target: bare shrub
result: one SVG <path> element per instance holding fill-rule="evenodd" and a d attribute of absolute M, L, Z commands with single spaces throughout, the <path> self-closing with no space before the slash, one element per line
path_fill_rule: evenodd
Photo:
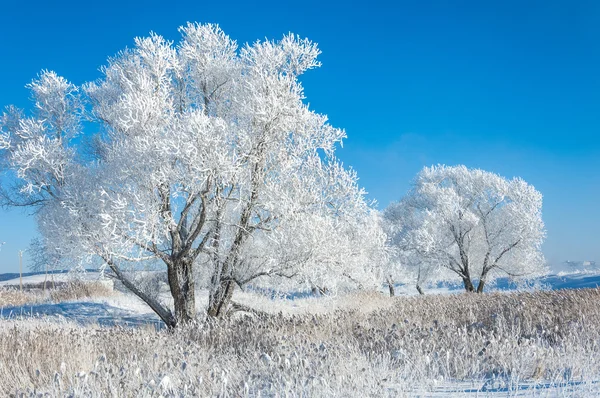
<path fill-rule="evenodd" d="M 240 313 L 224 319 L 203 321 L 175 331 L 139 329 L 77 327 L 69 324 L 59 325 L 37 321 L 4 321 L 0 326 L 0 395 L 46 393 L 52 396 L 327 396 L 343 397 L 426 395 L 446 384 L 464 382 L 482 391 L 491 386 L 514 389 L 524 384 L 557 386 L 559 393 L 571 395 L 568 383 L 584 382 L 578 387 L 582 397 L 589 394 L 600 375 L 600 349 L 598 343 L 600 332 L 600 289 L 569 291 L 475 295 L 469 294 L 388 299 L 380 305 L 378 296 L 359 295 L 331 312 L 292 314 L 262 311 L 248 315 Z"/>

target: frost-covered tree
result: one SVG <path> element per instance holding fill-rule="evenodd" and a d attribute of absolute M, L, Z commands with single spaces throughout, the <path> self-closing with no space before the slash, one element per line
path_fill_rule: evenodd
<path fill-rule="evenodd" d="M 16 172 L 14 189 L 4 191 L 5 202 L 16 205 L 39 205 L 38 222 L 48 248 L 59 248 L 63 257 L 99 256 L 122 282 L 145 302 L 171 327 L 196 317 L 195 289 L 200 277 L 210 287 L 208 315 L 221 316 L 227 312 L 235 287 L 270 279 L 280 283 L 289 281 L 332 288 L 341 283 L 368 283 L 375 280 L 385 238 L 357 182 L 356 173 L 343 167 L 333 154 L 346 133 L 328 124 L 326 117 L 307 107 L 299 78 L 305 71 L 319 66 L 317 45 L 289 34 L 279 41 L 265 41 L 239 47 L 217 25 L 188 24 L 180 29 L 183 38 L 176 45 L 155 34 L 135 40 L 135 46 L 110 59 L 101 79 L 78 88 L 51 72 L 45 72 L 31 84 L 36 104 L 32 118 L 11 107 L 2 117 L 0 145 L 4 148 L 3 163 Z M 124 272 L 158 260 L 166 266 L 174 310 L 142 291 Z M 80 131 L 82 115 L 97 124 L 99 132 L 93 139 L 74 139 Z"/>
<path fill-rule="evenodd" d="M 29 269 L 33 272 L 44 272 L 53 271 L 57 269 L 61 269 L 61 260 L 59 253 L 54 250 L 48 250 L 42 239 L 36 237 L 31 241 L 27 250 L 29 257 Z"/>
<path fill-rule="evenodd" d="M 421 277 L 437 279 L 444 278 L 444 271 L 449 271 L 462 279 L 466 291 L 483 292 L 486 282 L 499 276 L 506 275 L 512 278 L 526 278 L 538 275 L 545 271 L 545 262 L 540 248 L 546 234 L 541 216 L 542 196 L 535 188 L 519 178 L 508 180 L 496 174 L 477 169 L 469 169 L 464 166 L 434 166 L 424 168 L 417 176 L 414 186 L 405 198 L 386 209 L 385 216 L 390 229 L 391 241 L 408 268 Z M 474 284 L 477 279 L 477 289 Z"/>
<path fill-rule="evenodd" d="M 437 263 L 427 256 L 427 253 L 421 251 L 414 245 L 410 238 L 419 237 L 414 233 L 420 226 L 422 213 L 416 212 L 404 202 L 389 205 L 383 212 L 383 227 L 388 237 L 388 245 L 391 255 L 385 267 L 386 280 L 390 289 L 390 295 L 394 295 L 392 287 L 395 282 L 401 282 L 410 285 L 414 285 L 419 294 L 425 294 L 423 289 L 426 285 L 448 279 L 449 275 L 443 267 L 439 267 Z"/>

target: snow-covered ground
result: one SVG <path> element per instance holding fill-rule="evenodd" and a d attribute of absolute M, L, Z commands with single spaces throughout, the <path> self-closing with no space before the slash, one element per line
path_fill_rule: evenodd
<path fill-rule="evenodd" d="M 81 324 L 97 324 L 103 326 L 119 325 L 124 326 L 137 326 L 145 324 L 160 326 L 161 322 L 154 312 L 138 298 L 132 295 L 115 292 L 115 294 L 105 297 L 98 297 L 55 303 L 38 303 L 19 306 L 10 306 L 0 307 L 0 317 L 5 318 L 42 317 L 68 320 Z M 59 283 L 67 283 L 75 280 L 85 282 L 100 282 L 111 286 L 113 281 L 96 272 L 70 273 L 65 272 L 46 276 L 44 273 L 34 274 L 28 274 L 22 278 L 23 286 L 40 285 L 45 281 Z M 19 288 L 22 279 L 11 274 L 4 275 L 0 273 L 0 288 Z"/>
<path fill-rule="evenodd" d="M 600 382 L 589 382 L 585 383 L 579 382 L 560 383 L 554 384 L 555 383 L 542 382 L 537 384 L 530 382 L 523 382 L 516 384 L 512 384 L 508 381 L 493 379 L 475 382 L 455 381 L 450 381 L 440 382 L 438 386 L 423 392 L 415 391 L 413 396 L 434 398 L 445 397 L 464 398 L 477 397 L 487 397 L 491 398 L 510 397 L 555 397 L 588 398 L 600 396 Z"/>
<path fill-rule="evenodd" d="M 159 329 L 162 325 L 160 319 L 143 303 L 136 298 L 126 295 L 117 295 L 113 297 L 99 298 L 91 298 L 84 301 L 72 301 L 56 303 L 45 303 L 20 306 L 11 306 L 0 308 L 0 318 L 6 318 L 46 317 L 52 319 L 73 321 L 80 324 L 97 324 L 101 326 L 127 326 L 154 325 Z"/>

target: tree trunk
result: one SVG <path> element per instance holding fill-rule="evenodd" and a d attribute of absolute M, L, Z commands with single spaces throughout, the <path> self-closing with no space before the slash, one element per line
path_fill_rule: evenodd
<path fill-rule="evenodd" d="M 169 309 L 164 307 L 161 303 L 140 290 L 135 284 L 131 282 L 109 258 L 104 257 L 105 260 L 118 279 L 122 282 L 124 286 L 146 303 L 163 321 L 169 328 L 173 328 L 177 326 L 177 319 L 174 317 Z"/>
<path fill-rule="evenodd" d="M 477 289 L 477 293 L 481 293 L 483 292 L 486 281 L 485 281 L 484 277 L 482 277 L 479 282 Z"/>
<path fill-rule="evenodd" d="M 45 278 L 44 280 L 43 291 L 45 295 L 47 285 L 48 273 L 48 264 L 46 261 L 45 268 Z"/>
<path fill-rule="evenodd" d="M 233 281 L 229 280 L 220 283 L 213 293 L 209 296 L 209 306 L 207 312 L 209 316 L 219 318 L 226 314 L 230 304 L 233 294 L 235 288 L 235 284 Z"/>
<path fill-rule="evenodd" d="M 424 295 L 425 294 L 420 285 L 418 284 L 417 283 L 416 288 L 420 295 Z"/>
<path fill-rule="evenodd" d="M 168 278 L 171 294 L 174 301 L 175 317 L 178 323 L 186 323 L 192 321 L 196 318 L 195 297 L 195 282 L 193 272 L 193 266 L 191 261 L 183 260 L 174 260 L 172 264 L 168 268 Z"/>
<path fill-rule="evenodd" d="M 234 292 L 235 287 L 235 283 L 231 278 L 229 271 L 230 268 L 227 261 L 220 263 L 216 265 L 211 278 L 211 283 L 213 287 L 209 295 L 209 304 L 207 310 L 208 316 L 219 318 L 226 314 Z"/>
<path fill-rule="evenodd" d="M 469 292 L 474 292 L 475 290 L 475 289 L 471 280 L 469 277 L 463 277 L 464 286 L 466 291 Z"/>
<path fill-rule="evenodd" d="M 313 286 L 311 289 L 311 294 L 314 296 L 318 297 L 327 295 L 329 293 L 329 289 L 326 287 L 317 286 Z"/>
<path fill-rule="evenodd" d="M 395 295 L 395 289 L 393 279 L 390 277 L 388 277 L 387 280 L 390 297 L 394 297 Z"/>

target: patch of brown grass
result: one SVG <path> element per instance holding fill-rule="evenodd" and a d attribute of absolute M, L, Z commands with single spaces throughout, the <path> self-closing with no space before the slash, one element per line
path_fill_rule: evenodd
<path fill-rule="evenodd" d="M 113 295 L 114 291 L 101 282 L 91 282 L 73 281 L 62 286 L 56 289 L 49 290 L 49 293 L 51 301 L 57 303 L 66 301 L 79 300 L 84 298 L 105 297 Z"/>
<path fill-rule="evenodd" d="M 37 303 L 42 301 L 43 295 L 29 291 L 25 291 L 21 292 L 18 288 L 0 288 L 0 307 L 15 306 L 21 306 L 27 304 Z"/>
<path fill-rule="evenodd" d="M 41 287 L 28 286 L 21 292 L 19 288 L 11 287 L 0 288 L 0 308 L 12 306 L 21 306 L 31 304 L 46 303 L 50 302 L 55 303 L 74 300 L 79 300 L 84 298 L 105 297 L 115 294 L 111 288 L 100 282 L 90 282 L 72 281 L 72 282 L 57 284 L 55 288 L 48 288 L 44 291 Z"/>

